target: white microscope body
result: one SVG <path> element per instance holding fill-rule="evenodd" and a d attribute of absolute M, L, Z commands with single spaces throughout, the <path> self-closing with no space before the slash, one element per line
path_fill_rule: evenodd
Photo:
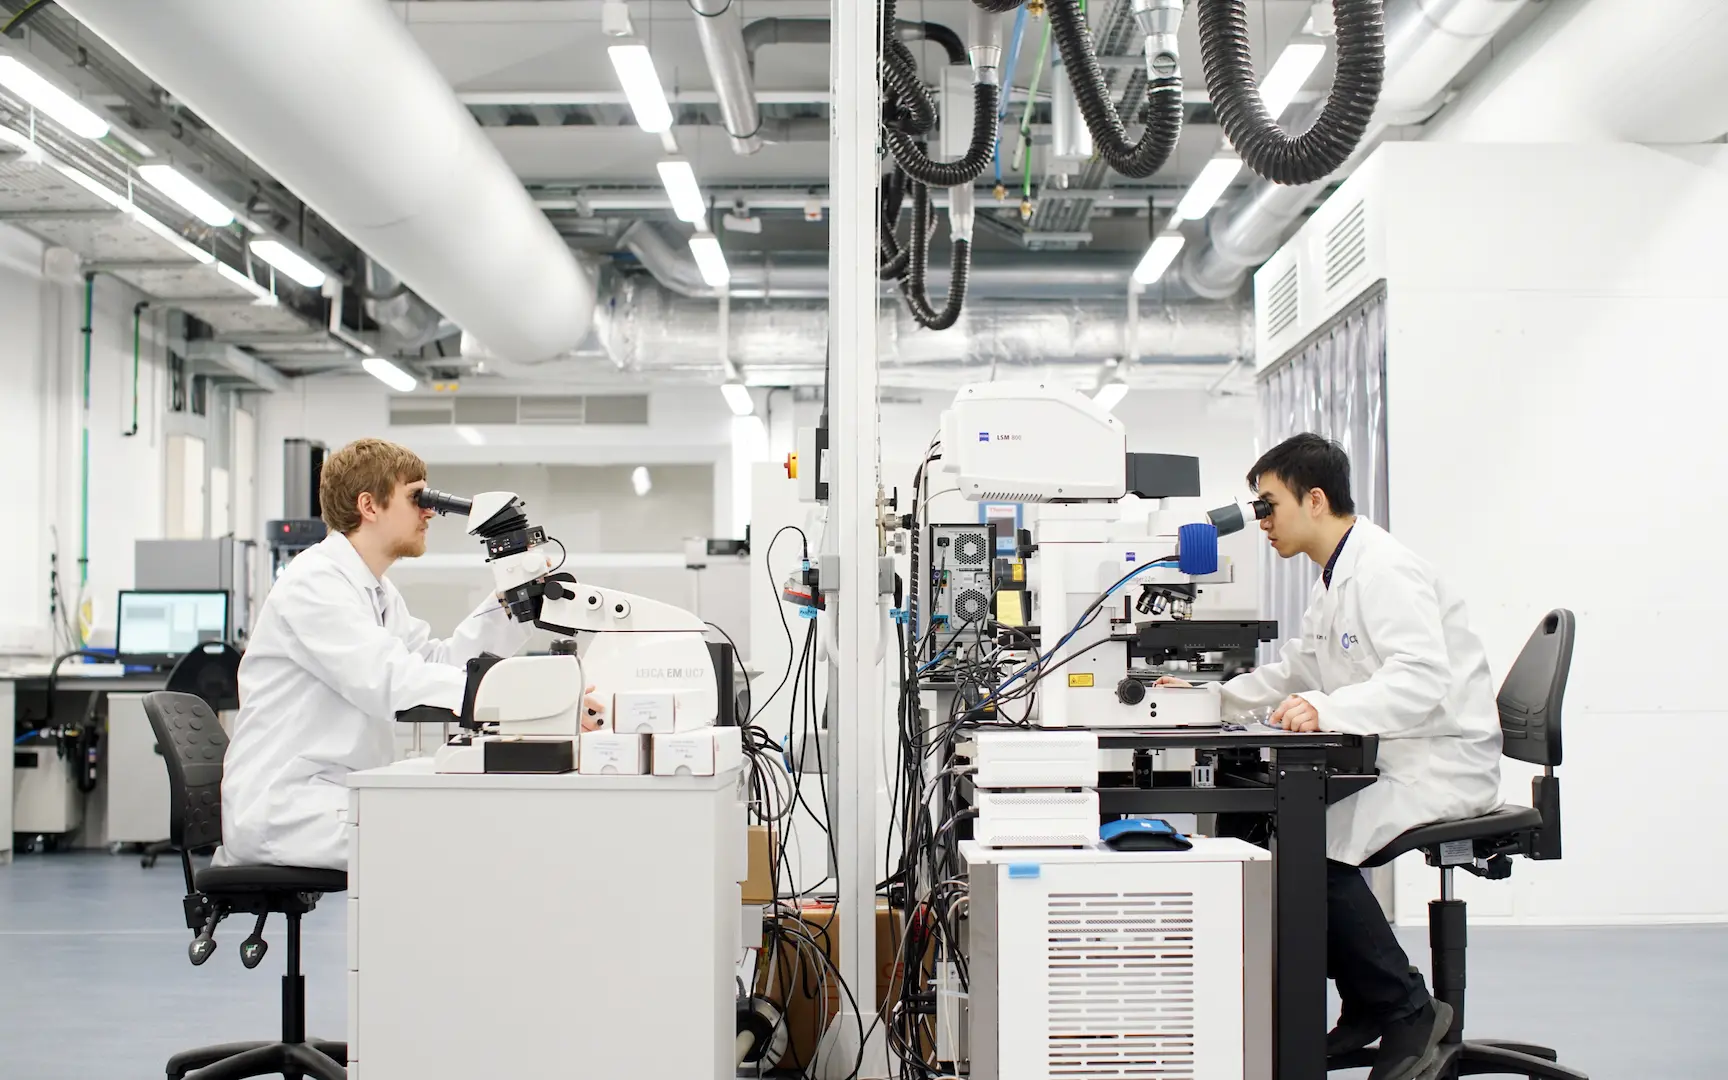
<path fill-rule="evenodd" d="M 1068 387 L 1033 382 L 999 382 L 963 387 L 942 418 L 943 457 L 938 466 L 969 500 L 1039 503 L 1038 548 L 1027 575 L 1036 590 L 1041 643 L 1051 675 L 1040 684 L 1031 720 L 1040 726 L 1124 729 L 1215 724 L 1220 721 L 1218 696 L 1202 688 L 1153 687 L 1149 678 L 1132 675 L 1137 624 L 1179 622 L 1196 617 L 1253 619 L 1253 599 L 1246 598 L 1246 614 L 1235 611 L 1243 600 L 1230 596 L 1235 577 L 1229 559 L 1213 559 L 1210 573 L 1189 573 L 1179 566 L 1179 524 L 1156 501 L 1171 492 L 1199 496 L 1197 462 L 1191 458 L 1127 453 L 1125 425 L 1090 398 Z M 1233 506 L 1209 515 L 1221 533 L 1236 531 L 1259 511 Z M 1147 585 L 1165 587 L 1172 600 L 1154 612 L 1131 606 Z M 1092 620 L 1085 615 L 1097 597 L 1132 572 Z"/>
<path fill-rule="evenodd" d="M 604 726 L 616 715 L 616 705 L 642 693 L 671 697 L 678 731 L 713 725 L 718 715 L 718 691 L 703 621 L 692 612 L 650 598 L 578 582 L 558 569 L 564 560 L 560 543 L 556 562 L 543 529 L 529 524 L 521 500 L 512 492 L 483 492 L 469 501 L 432 493 L 420 503 L 443 512 L 468 513 L 471 534 L 484 540 L 496 590 L 510 618 L 565 635 L 586 635 L 570 652 L 500 659 L 481 672 L 463 722 L 486 733 L 461 738 L 438 752 L 438 771 L 482 772 L 485 743 L 490 740 L 547 740 L 572 743 L 581 735 L 584 697 L 590 694 L 606 706 L 606 713 L 594 718 Z"/>

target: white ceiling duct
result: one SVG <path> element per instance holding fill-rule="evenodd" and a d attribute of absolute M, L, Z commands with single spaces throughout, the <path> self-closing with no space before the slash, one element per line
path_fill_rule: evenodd
<path fill-rule="evenodd" d="M 1716 140 L 1728 130 L 1728 3 L 1717 0 L 1578 0 L 1556 5 L 1496 59 L 1470 87 L 1429 137 L 1435 140 L 1477 142 L 1621 142 L 1687 144 Z"/>
<path fill-rule="evenodd" d="M 390 7 L 378 0 L 162 0 L 66 0 L 62 5 L 430 303 L 501 355 L 530 362 L 571 350 L 586 336 L 592 320 L 595 285 Z"/>
<path fill-rule="evenodd" d="M 975 377 L 988 378 L 992 368 L 1004 365 L 1089 366 L 1132 355 L 1151 363 L 1213 366 L 1248 355 L 1253 347 L 1252 315 L 1241 305 L 1201 302 L 1156 305 L 1142 298 L 1133 341 L 1125 297 L 1114 299 L 1015 301 L 970 298 L 959 324 L 943 332 L 917 328 L 901 304 L 883 304 L 879 340 L 886 384 L 890 369 L 935 364 L 970 367 Z M 715 374 L 720 371 L 720 321 L 715 300 L 677 296 L 645 277 L 613 277 L 595 329 L 616 367 L 654 379 L 676 372 Z M 820 366 L 826 352 L 829 316 L 825 301 L 758 302 L 733 300 L 728 307 L 726 356 L 748 371 L 759 374 L 771 368 Z"/>

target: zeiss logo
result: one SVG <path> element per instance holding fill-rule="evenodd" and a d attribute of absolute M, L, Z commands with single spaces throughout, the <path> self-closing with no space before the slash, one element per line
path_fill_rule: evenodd
<path fill-rule="evenodd" d="M 988 432 L 979 432 L 978 437 L 978 441 L 982 443 L 987 443 L 991 441 Z"/>
<path fill-rule="evenodd" d="M 1341 637 L 1341 645 L 1346 651 L 1357 644 L 1359 640 L 1357 636 L 1346 632 Z"/>

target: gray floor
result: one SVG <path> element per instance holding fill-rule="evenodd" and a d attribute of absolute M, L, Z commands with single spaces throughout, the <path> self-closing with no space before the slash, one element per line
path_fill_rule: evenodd
<path fill-rule="evenodd" d="M 208 1043 L 275 1037 L 279 1023 L 279 972 L 284 947 L 279 919 L 271 923 L 272 954 L 253 972 L 239 965 L 238 945 L 251 929 L 244 919 L 224 923 L 215 957 L 197 969 L 185 959 L 189 933 L 179 927 L 182 884 L 178 866 L 165 860 L 146 872 L 134 857 L 79 853 L 20 857 L 0 875 L 0 1076 L 46 1080 L 156 1080 L 173 1052 Z M 1557 1047 L 1563 1061 L 1604 1080 L 1721 1080 L 1728 1075 L 1728 1042 L 1715 1027 L 1728 1000 L 1728 926 L 1612 930 L 1472 930 L 1469 1031 L 1474 1035 L 1516 1038 Z M 345 915 L 342 903 L 328 902 L 307 918 L 305 948 L 310 1031 L 340 1040 L 345 1034 Z M 1426 934 L 1420 931 L 1405 936 L 1407 950 L 1426 969 Z"/>

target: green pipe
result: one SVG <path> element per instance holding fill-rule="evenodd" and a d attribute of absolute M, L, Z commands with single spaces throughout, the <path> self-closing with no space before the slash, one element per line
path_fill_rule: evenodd
<path fill-rule="evenodd" d="M 1030 198 L 1031 184 L 1031 166 L 1030 125 L 1051 40 L 1051 24 L 1047 21 L 1029 87 L 1027 101 L 1020 127 L 1020 137 L 1024 153 L 1023 168 L 1023 198 Z"/>

